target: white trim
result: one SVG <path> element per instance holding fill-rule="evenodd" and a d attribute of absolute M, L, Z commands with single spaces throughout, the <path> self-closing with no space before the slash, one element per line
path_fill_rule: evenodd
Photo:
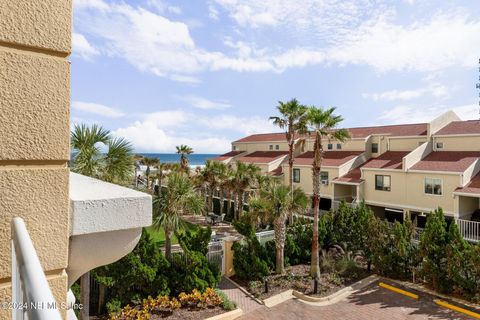
<path fill-rule="evenodd" d="M 332 180 L 331 183 L 334 184 L 340 184 L 349 185 L 358 186 L 363 183 L 366 181 L 357 182 L 359 183 L 351 182 L 347 182 L 335 180 Z"/>
<path fill-rule="evenodd" d="M 373 171 L 390 172 L 405 172 L 401 169 L 392 169 L 376 168 L 363 168 L 362 166 L 361 170 L 369 171 Z"/>
<path fill-rule="evenodd" d="M 412 139 L 419 138 L 417 139 L 424 138 L 425 138 L 425 142 L 429 141 L 428 136 L 419 135 L 417 136 L 386 136 L 388 140 L 389 139 Z"/>
<path fill-rule="evenodd" d="M 476 194 L 474 193 L 470 193 L 458 192 L 454 191 L 453 193 L 454 195 L 470 197 L 475 198 L 480 198 L 480 193 Z"/>
<path fill-rule="evenodd" d="M 441 178 L 437 178 L 425 177 L 423 178 L 424 186 L 423 191 L 424 189 L 424 194 L 428 196 L 443 197 L 445 195 L 444 192 L 443 183 L 443 179 Z M 441 194 L 427 193 L 425 191 L 426 183 L 426 179 L 436 180 L 440 180 L 441 182 Z M 432 190 L 433 192 L 433 189 Z"/>
<path fill-rule="evenodd" d="M 412 173 L 430 174 L 451 175 L 461 175 L 464 173 L 462 172 L 444 171 L 437 171 L 419 170 L 414 170 L 410 169 L 405 172 Z"/>
<path fill-rule="evenodd" d="M 434 134 L 433 137 L 436 138 L 441 138 L 458 137 L 480 137 L 480 133 L 471 133 L 467 134 L 448 134 L 438 135 Z"/>

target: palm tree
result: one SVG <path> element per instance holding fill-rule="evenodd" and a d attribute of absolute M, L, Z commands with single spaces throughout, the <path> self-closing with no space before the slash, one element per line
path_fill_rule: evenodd
<path fill-rule="evenodd" d="M 207 210 L 212 213 L 213 209 L 213 197 L 215 192 L 222 182 L 226 173 L 227 167 L 225 163 L 215 161 L 207 160 L 205 166 L 199 173 L 199 178 L 200 176 L 202 182 L 208 187 L 208 195 Z M 222 208 L 222 202 L 221 206 Z"/>
<path fill-rule="evenodd" d="M 142 164 L 146 166 L 147 167 L 145 172 L 147 183 L 146 182 L 147 188 L 148 189 L 149 187 L 149 179 L 151 172 L 151 168 L 159 165 L 160 161 L 158 158 L 156 158 L 144 157 L 142 160 Z"/>
<path fill-rule="evenodd" d="M 159 184 L 158 194 L 155 195 L 160 196 L 162 191 L 162 182 L 163 180 L 166 176 L 166 171 L 170 169 L 170 167 L 168 163 L 163 163 L 159 161 L 159 162 L 156 167 L 157 171 L 157 177 Z"/>
<path fill-rule="evenodd" d="M 193 149 L 190 147 L 186 145 L 179 145 L 181 146 L 176 146 L 176 153 L 181 155 L 180 158 L 180 163 L 182 168 L 187 172 L 189 172 L 189 163 L 188 158 L 187 156 L 193 153 Z"/>
<path fill-rule="evenodd" d="M 307 120 L 311 135 L 313 134 L 315 138 L 314 147 L 314 156 L 312 167 L 314 217 L 313 224 L 312 252 L 311 257 L 311 275 L 315 280 L 319 280 L 320 276 L 318 239 L 318 215 L 320 199 L 320 175 L 323 156 L 323 150 L 322 139 L 335 140 L 342 142 L 349 138 L 349 134 L 347 130 L 343 129 L 335 129 L 343 120 L 342 116 L 334 115 L 335 108 L 331 108 L 324 110 L 320 108 L 310 107 L 307 113 Z"/>
<path fill-rule="evenodd" d="M 285 103 L 280 100 L 277 109 L 281 116 L 274 116 L 270 117 L 274 124 L 280 128 L 285 130 L 285 133 L 289 149 L 289 155 L 288 159 L 289 169 L 289 186 L 292 191 L 293 189 L 293 179 L 294 147 L 295 141 L 298 137 L 298 135 L 307 133 L 306 119 L 307 107 L 299 104 L 298 100 L 294 98 Z M 293 222 L 293 214 L 289 213 L 290 222 Z"/>
<path fill-rule="evenodd" d="M 304 192 L 297 187 L 292 190 L 288 187 L 280 184 L 276 179 L 267 184 L 268 187 L 262 188 L 256 196 L 249 201 L 250 211 L 257 215 L 269 218 L 273 221 L 276 252 L 276 273 L 281 274 L 285 273 L 284 262 L 284 252 L 286 232 L 286 221 L 289 213 L 303 211 L 308 207 L 308 199 Z"/>
<path fill-rule="evenodd" d="M 171 240 L 175 231 L 182 227 L 183 221 L 181 217 L 188 214 L 200 214 L 204 211 L 205 200 L 197 193 L 191 180 L 185 173 L 179 172 L 173 172 L 168 176 L 167 187 L 160 197 L 155 197 L 153 201 L 153 225 L 157 230 L 163 227 L 165 234 L 165 257 L 171 262 Z"/>
<path fill-rule="evenodd" d="M 237 199 L 236 203 L 236 208 L 234 218 L 238 219 L 243 212 L 244 200 L 245 194 L 253 185 L 256 179 L 256 177 L 260 172 L 260 168 L 253 164 L 247 164 L 237 161 L 236 164 L 235 174 L 233 182 L 235 189 L 235 195 Z"/>
<path fill-rule="evenodd" d="M 97 125 L 88 126 L 82 124 L 80 125 L 75 125 L 71 135 L 71 144 L 74 156 L 73 157 L 71 170 L 77 173 L 97 178 L 110 182 L 117 183 L 125 183 L 129 180 L 134 168 L 134 161 L 132 153 L 133 149 L 131 144 L 122 138 L 112 138 L 109 131 Z M 89 303 L 90 290 L 90 273 L 88 272 L 82 276 L 80 281 L 81 293 L 81 303 L 85 306 L 82 315 L 88 318 L 89 311 L 88 307 Z M 101 148 L 102 144 L 107 147 L 107 152 L 103 154 Z"/>
<path fill-rule="evenodd" d="M 223 211 L 223 204 L 226 200 L 225 212 L 228 216 L 230 212 L 233 193 L 235 188 L 234 187 L 235 172 L 232 168 L 231 165 L 226 165 L 223 174 L 220 184 L 220 186 L 222 193 L 222 203 L 221 207 Z"/>

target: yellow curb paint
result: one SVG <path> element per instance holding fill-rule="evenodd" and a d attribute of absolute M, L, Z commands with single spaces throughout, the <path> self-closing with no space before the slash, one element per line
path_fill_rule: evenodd
<path fill-rule="evenodd" d="M 449 309 L 465 314 L 477 319 L 480 319 L 480 314 L 463 308 L 453 305 L 441 300 L 434 300 L 434 301 L 436 304 Z"/>
<path fill-rule="evenodd" d="M 384 288 L 395 292 L 409 297 L 415 299 L 419 299 L 419 296 L 410 292 L 400 289 L 384 283 L 380 281 L 379 286 Z"/>

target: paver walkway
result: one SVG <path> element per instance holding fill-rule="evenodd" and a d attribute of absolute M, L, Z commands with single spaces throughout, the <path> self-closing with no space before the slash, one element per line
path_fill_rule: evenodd
<path fill-rule="evenodd" d="M 339 320 L 360 320 L 364 319 L 387 320 L 400 320 L 449 319 L 471 319 L 470 317 L 447 309 L 442 308 L 433 303 L 432 298 L 421 296 L 421 300 L 416 300 L 400 295 L 379 287 L 374 283 L 334 304 L 327 306 L 317 306 L 309 305 L 297 300 L 290 300 L 280 304 L 270 309 L 266 307 L 262 307 L 252 312 L 241 317 L 242 320 L 273 319 L 277 320 L 304 319 Z"/>
<path fill-rule="evenodd" d="M 263 306 L 242 291 L 236 286 L 226 277 L 222 277 L 221 281 L 219 284 L 218 288 L 227 295 L 228 298 L 236 303 L 237 307 L 241 308 L 245 314 L 253 311 L 258 309 Z"/>

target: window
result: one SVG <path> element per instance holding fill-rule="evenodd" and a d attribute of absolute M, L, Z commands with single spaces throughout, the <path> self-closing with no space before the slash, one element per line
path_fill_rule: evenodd
<path fill-rule="evenodd" d="M 321 171 L 320 174 L 320 180 L 322 184 L 327 185 L 329 180 L 329 175 L 327 171 Z"/>
<path fill-rule="evenodd" d="M 237 146 L 233 146 L 232 148 L 234 152 L 235 151 L 237 150 Z"/>
<path fill-rule="evenodd" d="M 338 150 L 342 149 L 342 146 L 339 142 L 336 146 L 337 151 Z"/>
<path fill-rule="evenodd" d="M 438 195 L 442 195 L 442 179 L 425 178 L 425 194 Z"/>
<path fill-rule="evenodd" d="M 378 143 L 372 143 L 371 148 L 371 152 L 374 153 L 378 153 Z"/>
<path fill-rule="evenodd" d="M 300 169 L 296 168 L 294 168 L 293 171 L 293 182 L 298 183 L 300 182 Z"/>
<path fill-rule="evenodd" d="M 273 150 L 273 145 L 269 145 L 269 150 Z"/>
<path fill-rule="evenodd" d="M 443 142 L 436 142 L 436 149 L 443 149 Z"/>
<path fill-rule="evenodd" d="M 279 150 L 279 145 L 276 145 L 275 148 L 277 150 Z"/>
<path fill-rule="evenodd" d="M 327 145 L 327 149 L 330 150 L 334 149 L 333 148 L 333 144 L 331 143 L 330 143 Z"/>
<path fill-rule="evenodd" d="M 391 177 L 386 175 L 375 175 L 375 189 L 377 190 L 386 191 L 390 191 L 391 189 Z"/>

